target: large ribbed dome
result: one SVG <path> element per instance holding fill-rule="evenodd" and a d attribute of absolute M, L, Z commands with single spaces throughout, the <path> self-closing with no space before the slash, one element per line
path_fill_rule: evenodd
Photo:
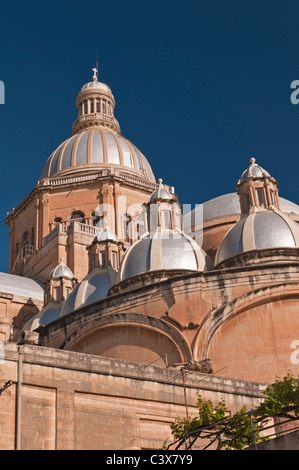
<path fill-rule="evenodd" d="M 56 175 L 69 174 L 84 169 L 98 169 L 108 168 L 112 166 L 119 166 L 155 183 L 155 178 L 147 160 L 141 152 L 129 141 L 122 136 L 112 131 L 99 129 L 93 130 L 88 129 L 77 134 L 68 139 L 59 146 L 51 155 L 48 159 L 41 174 L 41 179 Z"/>
<path fill-rule="evenodd" d="M 97 70 L 93 69 L 95 73 L 92 82 L 88 82 L 80 90 L 76 102 L 78 117 L 72 127 L 72 136 L 66 140 L 54 150 L 46 162 L 41 175 L 41 179 L 57 176 L 70 175 L 74 173 L 107 169 L 117 168 L 155 183 L 155 178 L 148 162 L 144 155 L 127 139 L 121 135 L 119 124 L 114 115 L 115 100 L 109 86 L 97 80 Z"/>

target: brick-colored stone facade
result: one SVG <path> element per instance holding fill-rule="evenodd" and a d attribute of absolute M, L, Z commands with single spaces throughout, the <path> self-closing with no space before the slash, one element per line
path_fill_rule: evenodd
<path fill-rule="evenodd" d="M 62 257 L 73 272 L 75 277 L 80 281 L 88 272 L 88 259 L 87 250 L 95 236 L 95 213 L 100 218 L 106 219 L 118 238 L 129 246 L 137 239 L 136 224 L 132 223 L 132 236 L 130 241 L 123 232 L 123 220 L 126 213 L 134 220 L 157 185 L 135 176 L 131 176 L 119 170 L 112 168 L 106 171 L 93 174 L 74 175 L 60 179 L 43 180 L 34 189 L 16 208 L 12 210 L 6 221 L 10 229 L 10 249 L 9 272 L 15 274 L 31 277 L 36 277 L 45 281 Z M 72 213 L 82 213 L 84 220 L 77 222 L 70 221 Z M 28 235 L 28 243 L 24 249 L 24 234 Z"/>
<path fill-rule="evenodd" d="M 165 441 L 171 443 L 173 439 L 170 430 L 170 425 L 177 416 L 185 417 L 186 413 L 185 397 L 182 377 L 180 369 L 141 365 L 136 363 L 90 355 L 34 346 L 20 346 L 10 343 L 5 346 L 5 359 L 0 368 L 0 385 L 11 379 L 13 384 L 6 389 L 0 397 L 0 425 L 1 431 L 0 450 L 20 449 L 25 450 L 117 450 L 161 449 Z M 198 372 L 190 372 L 185 378 L 188 411 L 191 416 L 196 414 L 197 391 L 205 398 L 218 402 L 223 398 L 231 410 L 238 410 L 244 405 L 250 408 L 255 406 L 261 398 L 264 385 L 202 374 Z"/>

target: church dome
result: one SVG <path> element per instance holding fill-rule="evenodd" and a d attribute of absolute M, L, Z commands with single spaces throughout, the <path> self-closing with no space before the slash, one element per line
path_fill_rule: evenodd
<path fill-rule="evenodd" d="M 156 200 L 163 199 L 172 199 L 174 196 L 170 194 L 170 193 L 165 187 L 162 183 L 163 181 L 164 180 L 160 179 L 158 181 L 158 187 L 152 194 L 150 198 L 151 203 L 152 202 Z"/>
<path fill-rule="evenodd" d="M 75 287 L 65 302 L 61 312 L 61 316 L 66 315 L 83 306 L 85 306 L 102 299 L 106 297 L 110 288 L 116 283 L 116 271 L 109 266 L 108 269 L 102 270 L 104 269 L 95 268 Z"/>
<path fill-rule="evenodd" d="M 61 311 L 61 304 L 53 303 L 52 302 L 43 307 L 41 311 L 33 317 L 24 325 L 23 330 L 28 331 L 33 331 L 39 327 L 44 326 L 52 322 L 60 317 Z"/>
<path fill-rule="evenodd" d="M 247 217 L 242 218 L 227 232 L 218 249 L 215 260 L 215 265 L 227 259 L 247 251 L 274 248 L 282 248 L 287 247 L 294 248 L 299 246 L 299 227 L 297 223 L 291 220 L 288 216 L 284 215 L 279 211 L 262 211 L 249 214 Z"/>
<path fill-rule="evenodd" d="M 82 87 L 80 91 L 80 92 L 84 91 L 88 89 L 89 90 L 96 89 L 100 89 L 108 93 L 112 94 L 111 89 L 107 84 L 97 81 L 91 81 L 93 82 L 89 82 Z"/>
<path fill-rule="evenodd" d="M 42 171 L 40 179 L 62 176 L 80 172 L 117 168 L 155 183 L 155 178 L 151 168 L 145 156 L 127 139 L 121 135 L 119 124 L 114 115 L 115 100 L 109 86 L 97 80 L 97 70 L 93 68 L 94 72 L 93 81 L 86 84 L 81 88 L 76 101 L 78 116 L 72 127 L 72 136 L 59 145 L 51 154 L 47 160 Z"/>
<path fill-rule="evenodd" d="M 167 231 L 162 231 L 158 230 L 153 234 L 149 234 L 145 235 L 130 248 L 125 254 L 120 267 L 118 277 L 119 282 L 138 274 L 156 270 L 182 270 L 203 271 L 213 269 L 213 264 L 209 257 L 195 241 L 179 230 Z"/>
<path fill-rule="evenodd" d="M 108 226 L 107 222 L 105 222 L 105 226 L 100 228 L 96 235 L 94 239 L 94 243 L 96 241 L 100 241 L 109 240 L 118 241 L 118 239 L 114 231 Z"/>
<path fill-rule="evenodd" d="M 240 182 L 242 182 L 249 177 L 256 177 L 260 178 L 265 176 L 270 177 L 270 174 L 259 165 L 255 162 L 255 158 L 251 158 L 250 160 L 251 164 L 249 166 L 242 174 L 240 180 Z"/>
<path fill-rule="evenodd" d="M 56 278 L 65 277 L 72 278 L 75 276 L 74 275 L 68 266 L 63 262 L 63 258 L 61 258 L 60 263 L 50 272 L 49 279 Z"/>
<path fill-rule="evenodd" d="M 119 167 L 136 175 L 150 181 L 155 182 L 155 178 L 148 162 L 144 155 L 127 139 L 111 130 L 110 129 L 88 129 L 76 134 L 65 141 L 50 155 L 44 167 L 41 175 L 41 179 L 56 176 L 65 175 L 84 170 L 94 170 L 115 167 Z"/>

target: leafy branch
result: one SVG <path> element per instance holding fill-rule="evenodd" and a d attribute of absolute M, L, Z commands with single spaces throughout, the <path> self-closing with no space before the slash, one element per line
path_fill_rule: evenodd
<path fill-rule="evenodd" d="M 264 397 L 263 400 L 255 409 L 248 411 L 244 405 L 237 413 L 231 413 L 223 400 L 214 406 L 211 400 L 204 400 L 198 393 L 197 405 L 198 411 L 198 415 L 190 418 L 182 418 L 178 417 L 170 426 L 175 442 L 163 448 L 169 448 L 175 444 L 177 449 L 184 445 L 187 449 L 191 449 L 197 439 L 200 438 L 204 440 L 204 450 L 215 444 L 217 449 L 236 450 L 241 450 L 247 447 L 253 446 L 268 439 L 267 437 L 263 437 L 263 432 L 274 426 L 269 426 L 269 418 L 278 417 L 286 418 L 288 421 L 299 419 L 299 386 L 298 382 L 291 374 L 287 374 L 282 380 L 276 380 L 275 383 L 267 387 L 263 393 Z"/>

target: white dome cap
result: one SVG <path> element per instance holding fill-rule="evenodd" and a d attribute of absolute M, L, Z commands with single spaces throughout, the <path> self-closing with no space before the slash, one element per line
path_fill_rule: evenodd
<path fill-rule="evenodd" d="M 260 211 L 249 214 L 247 217 L 242 218 L 227 232 L 220 245 L 216 254 L 215 265 L 227 259 L 247 251 L 274 248 L 281 248 L 288 247 L 292 248 L 299 247 L 299 225 L 281 212 L 268 210 L 269 211 Z"/>
<path fill-rule="evenodd" d="M 89 128 L 74 135 L 62 143 L 49 157 L 44 166 L 40 179 L 77 172 L 80 170 L 92 170 L 113 167 L 120 167 L 135 174 L 144 179 L 154 182 L 156 181 L 148 161 L 142 153 L 129 140 L 109 129 Z"/>
<path fill-rule="evenodd" d="M 251 158 L 250 160 L 251 164 L 250 165 L 242 174 L 239 182 L 243 182 L 246 178 L 251 177 L 256 177 L 260 178 L 265 176 L 269 178 L 270 176 L 271 178 L 270 174 L 259 165 L 255 162 L 255 158 Z"/>
<path fill-rule="evenodd" d="M 201 271 L 209 270 L 213 268 L 213 264 L 209 257 L 204 251 L 195 241 L 179 230 L 169 231 L 162 231 L 158 230 L 153 234 L 148 234 L 144 236 L 131 247 L 125 254 L 120 267 L 118 275 L 118 281 L 122 281 L 135 275 L 151 271 L 165 269 Z"/>
<path fill-rule="evenodd" d="M 63 258 L 62 256 L 60 259 L 60 263 L 52 270 L 49 276 L 49 279 L 63 277 L 73 278 L 75 276 L 74 275 L 68 266 L 64 263 Z"/>
<path fill-rule="evenodd" d="M 33 317 L 24 325 L 23 330 L 28 331 L 33 331 L 39 327 L 44 326 L 60 317 L 62 305 L 58 303 L 54 303 L 50 302 L 52 303 L 47 304 L 40 312 Z"/>
<path fill-rule="evenodd" d="M 151 203 L 152 202 L 156 200 L 165 199 L 172 199 L 174 196 L 170 194 L 170 193 L 165 187 L 162 183 L 164 182 L 162 181 L 164 180 L 160 179 L 158 181 L 158 187 L 152 194 L 150 198 Z"/>
<path fill-rule="evenodd" d="M 73 290 L 65 302 L 61 312 L 61 316 L 66 315 L 81 307 L 100 300 L 106 297 L 110 288 L 115 284 L 116 278 L 116 271 L 110 267 L 105 269 L 94 268 Z"/>
<path fill-rule="evenodd" d="M 107 221 L 105 221 L 103 227 L 100 227 L 93 241 L 95 242 L 99 241 L 112 240 L 117 242 L 118 240 L 117 236 L 116 235 L 113 230 L 109 228 Z"/>

